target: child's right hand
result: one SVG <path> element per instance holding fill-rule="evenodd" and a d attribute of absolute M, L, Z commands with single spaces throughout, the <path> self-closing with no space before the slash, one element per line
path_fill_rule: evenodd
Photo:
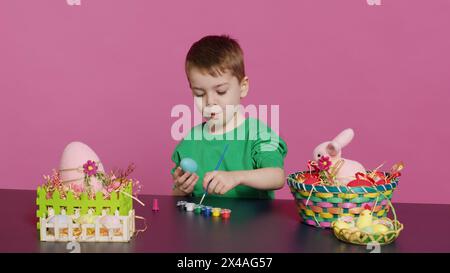
<path fill-rule="evenodd" d="M 199 178 L 197 174 L 193 173 L 185 172 L 180 168 L 182 167 L 177 167 L 175 171 L 174 170 L 173 178 L 175 185 L 176 188 L 187 195 L 188 194 L 192 193 L 194 189 L 194 187 Z"/>

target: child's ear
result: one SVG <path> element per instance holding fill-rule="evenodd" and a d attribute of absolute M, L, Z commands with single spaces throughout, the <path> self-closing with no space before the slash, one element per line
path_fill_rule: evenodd
<path fill-rule="evenodd" d="M 240 86 L 241 92 L 240 97 L 243 98 L 247 96 L 249 88 L 249 80 L 247 76 L 245 76 L 241 81 Z"/>

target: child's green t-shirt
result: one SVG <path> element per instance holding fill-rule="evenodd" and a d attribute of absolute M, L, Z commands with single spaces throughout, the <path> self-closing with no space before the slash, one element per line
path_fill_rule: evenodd
<path fill-rule="evenodd" d="M 227 143 L 229 144 L 228 149 L 220 166 L 219 170 L 227 171 L 248 170 L 270 167 L 284 168 L 284 159 L 287 153 L 287 144 L 273 131 L 263 122 L 257 119 L 251 118 L 247 118 L 243 123 L 233 130 L 220 135 L 216 135 L 210 134 L 206 128 L 205 123 L 200 124 L 191 129 L 187 136 L 176 146 L 172 156 L 172 161 L 177 165 L 171 170 L 172 174 L 183 158 L 191 158 L 197 162 L 198 166 L 196 173 L 199 177 L 193 192 L 193 196 L 200 196 L 204 194 L 203 183 L 204 174 L 214 170 Z M 221 197 L 274 199 L 274 191 L 260 190 L 243 185 L 237 185 Z"/>

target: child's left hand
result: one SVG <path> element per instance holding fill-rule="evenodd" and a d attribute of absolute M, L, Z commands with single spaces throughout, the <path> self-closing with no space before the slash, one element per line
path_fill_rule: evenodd
<path fill-rule="evenodd" d="M 209 172 L 204 175 L 203 184 L 203 188 L 206 189 L 210 180 L 211 182 L 208 189 L 208 194 L 218 194 L 222 195 L 235 187 L 240 184 L 239 180 L 237 176 L 237 172 L 228 171 L 212 171 L 214 172 Z"/>

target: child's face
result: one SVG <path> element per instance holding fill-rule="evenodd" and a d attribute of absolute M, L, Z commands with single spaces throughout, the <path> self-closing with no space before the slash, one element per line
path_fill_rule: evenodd
<path fill-rule="evenodd" d="M 193 67 L 188 73 L 188 78 L 194 97 L 196 106 L 210 125 L 214 124 L 216 127 L 226 125 L 233 117 L 238 105 L 240 104 L 240 100 L 246 96 L 248 92 L 248 79 L 246 76 L 241 82 L 227 70 L 222 74 L 215 77 L 207 73 Z"/>

